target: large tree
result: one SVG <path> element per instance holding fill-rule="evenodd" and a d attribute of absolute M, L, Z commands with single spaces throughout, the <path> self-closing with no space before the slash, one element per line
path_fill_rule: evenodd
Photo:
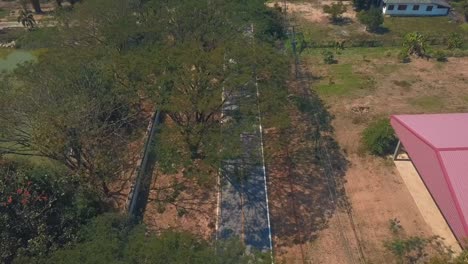
<path fill-rule="evenodd" d="M 111 60 L 98 61 L 96 57 L 100 54 L 93 53 L 87 54 L 86 51 L 76 49 L 71 52 L 51 52 L 41 57 L 39 62 L 24 65 L 6 80 L 0 90 L 0 153 L 9 154 L 46 157 L 60 162 L 73 171 L 79 173 L 95 186 L 102 186 L 102 190 L 109 195 L 108 182 L 127 170 L 131 159 L 126 155 L 128 146 L 139 127 L 145 127 L 138 125 L 140 109 L 138 96 L 133 88 L 118 81 Z"/>

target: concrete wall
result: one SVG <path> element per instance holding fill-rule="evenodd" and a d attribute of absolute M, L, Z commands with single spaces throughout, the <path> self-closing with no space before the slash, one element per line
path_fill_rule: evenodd
<path fill-rule="evenodd" d="M 419 4 L 419 9 L 417 10 L 413 10 L 413 7 L 418 4 L 406 4 L 407 6 L 406 10 L 398 10 L 398 6 L 402 4 L 385 4 L 383 7 L 383 14 L 387 15 L 396 16 L 443 16 L 448 14 L 450 8 L 435 5 L 421 4 Z M 426 11 L 426 10 L 428 6 L 432 6 L 432 10 L 430 11 Z M 387 10 L 390 5 L 394 6 L 393 10 Z"/>

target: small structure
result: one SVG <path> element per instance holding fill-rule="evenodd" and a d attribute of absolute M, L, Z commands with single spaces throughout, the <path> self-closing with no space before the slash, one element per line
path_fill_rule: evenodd
<path fill-rule="evenodd" d="M 383 0 L 383 14 L 393 16 L 443 16 L 448 15 L 451 7 L 448 3 L 443 0 Z"/>
<path fill-rule="evenodd" d="M 440 114 L 418 115 L 397 115 L 391 117 L 391 124 L 394 129 L 413 164 L 426 187 L 459 243 L 464 247 L 468 233 L 468 113 L 460 114 Z"/>

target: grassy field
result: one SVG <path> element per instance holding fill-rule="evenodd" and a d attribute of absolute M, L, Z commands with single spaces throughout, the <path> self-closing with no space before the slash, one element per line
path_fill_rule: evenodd
<path fill-rule="evenodd" d="M 450 34 L 455 32 L 461 34 L 465 39 L 465 48 L 468 48 L 468 28 L 467 24 L 459 24 L 452 21 L 447 17 L 386 17 L 380 33 L 376 34 L 372 34 L 365 31 L 363 26 L 359 23 L 355 21 L 344 25 L 337 25 L 321 23 L 314 23 L 300 18 L 305 40 L 313 45 L 319 45 L 338 40 L 347 42 L 348 45 L 359 45 L 364 41 L 369 42 L 373 41 L 377 43 L 376 45 L 391 46 L 400 46 L 404 35 L 410 32 L 421 32 L 436 44 L 442 43 Z"/>

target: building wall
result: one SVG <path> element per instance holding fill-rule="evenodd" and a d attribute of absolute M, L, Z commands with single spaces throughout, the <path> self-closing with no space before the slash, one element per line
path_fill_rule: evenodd
<path fill-rule="evenodd" d="M 407 5 L 406 10 L 398 10 L 398 6 L 402 4 L 385 4 L 384 4 L 383 8 L 383 12 L 385 15 L 398 16 L 443 16 L 448 14 L 449 8 L 440 6 L 440 9 L 437 5 L 419 4 L 419 10 L 413 10 L 413 7 L 417 4 L 405 4 Z M 430 11 L 426 11 L 426 10 L 428 6 L 432 6 L 432 10 Z M 390 5 L 394 6 L 393 10 L 389 10 Z"/>
<path fill-rule="evenodd" d="M 402 143 L 409 155 L 417 170 L 428 189 L 458 240 L 463 241 L 467 235 L 461 218 L 459 214 L 445 178 L 437 156 L 437 152 L 411 132 L 398 121 L 392 118 L 391 123 Z"/>

